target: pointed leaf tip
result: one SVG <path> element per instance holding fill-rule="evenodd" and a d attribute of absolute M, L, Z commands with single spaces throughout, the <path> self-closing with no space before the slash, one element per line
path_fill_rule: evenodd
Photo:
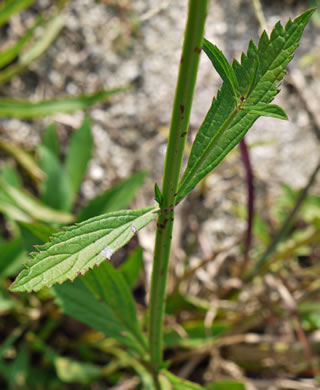
<path fill-rule="evenodd" d="M 67 280 L 73 280 L 78 274 L 86 271 L 101 263 L 107 258 L 109 259 L 113 253 L 122 247 L 140 230 L 153 220 L 157 214 L 157 208 L 153 206 L 145 209 L 127 210 L 118 211 L 102 215 L 74 225 L 53 235 L 50 241 L 42 246 L 38 246 L 39 252 L 35 252 L 34 256 L 28 263 L 25 268 L 18 276 L 10 288 L 11 291 L 37 291 L 44 287 L 50 287 L 56 283 L 62 283 Z"/>

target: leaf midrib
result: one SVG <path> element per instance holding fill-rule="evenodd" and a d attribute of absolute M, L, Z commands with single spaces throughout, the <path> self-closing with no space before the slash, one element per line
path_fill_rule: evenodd
<path fill-rule="evenodd" d="M 182 189 L 186 187 L 190 181 L 189 179 L 197 169 L 198 167 L 202 165 L 205 159 L 207 151 L 217 142 L 228 128 L 228 125 L 231 124 L 237 113 L 241 111 L 242 103 L 240 106 L 236 106 L 221 126 L 213 138 L 204 150 L 200 155 L 196 162 L 191 169 L 188 175 L 181 183 L 178 194 Z M 278 59 L 279 55 L 283 52 L 286 41 L 285 36 L 286 38 L 287 32 L 284 27 L 284 35 L 278 35 L 278 37 L 283 37 L 284 39 L 283 44 L 279 50 L 277 54 L 269 65 L 265 72 L 261 74 L 260 79 L 255 86 L 250 92 L 246 100 L 250 97 L 267 73 L 271 71 L 273 63 Z M 274 86 L 273 82 L 267 90 L 260 96 L 258 102 L 255 104 L 259 103 L 270 90 Z M 280 73 L 284 71 L 283 67 L 276 75 L 275 80 L 276 80 Z M 268 47 L 272 41 L 268 38 Z M 251 113 L 249 112 L 245 112 L 244 117 Z M 178 195 L 177 202 L 182 201 Z M 280 65 L 277 66 L 280 67 Z"/>

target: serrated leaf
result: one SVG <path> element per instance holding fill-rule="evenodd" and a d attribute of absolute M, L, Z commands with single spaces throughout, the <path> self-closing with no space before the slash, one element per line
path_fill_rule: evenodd
<path fill-rule="evenodd" d="M 91 131 L 91 125 L 90 118 L 87 116 L 84 120 L 81 126 L 72 136 L 66 159 L 65 166 L 66 173 L 70 181 L 71 185 L 72 193 L 73 197 L 77 194 L 84 176 L 86 172 L 89 161 L 91 157 L 93 144 L 93 139 Z"/>
<path fill-rule="evenodd" d="M 81 278 L 78 278 L 72 282 L 68 281 L 61 285 L 54 286 L 53 290 L 57 300 L 57 304 L 61 307 L 63 312 L 71 316 L 97 330 L 104 333 L 108 337 L 113 338 L 137 353 L 141 355 L 143 354 L 142 348 L 132 335 L 114 315 L 111 309 L 104 303 L 99 301 L 94 294 L 86 285 Z"/>
<path fill-rule="evenodd" d="M 98 215 L 127 208 L 135 197 L 136 193 L 141 187 L 143 185 L 144 179 L 148 172 L 142 171 L 135 174 L 112 187 L 111 189 L 99 195 L 93 199 L 89 201 L 87 205 L 82 208 L 77 218 L 77 223 L 87 219 L 92 217 Z"/>
<path fill-rule="evenodd" d="M 242 110 L 247 111 L 260 116 L 265 116 L 272 117 L 284 120 L 288 120 L 288 117 L 284 110 L 280 107 L 276 105 L 270 104 L 265 104 L 261 103 L 261 104 L 252 105 L 244 104 L 241 108 Z"/>
<path fill-rule="evenodd" d="M 221 50 L 219 50 L 217 46 L 212 44 L 208 40 L 204 39 L 203 49 L 211 61 L 216 70 L 219 74 L 222 79 L 229 87 L 233 93 L 235 97 L 239 97 L 239 87 L 237 79 L 234 71 L 232 67 L 226 58 Z"/>
<path fill-rule="evenodd" d="M 28 119 L 56 114 L 62 112 L 67 113 L 85 109 L 99 102 L 104 101 L 112 95 L 120 92 L 124 90 L 124 88 L 117 88 L 112 90 L 100 91 L 90 95 L 82 95 L 75 97 L 65 98 L 43 101 L 38 103 L 34 103 L 27 101 L 16 100 L 3 98 L 0 99 L 0 117 L 8 117 L 24 119 Z"/>
<path fill-rule="evenodd" d="M 245 100 L 240 97 L 240 102 L 236 102 L 230 87 L 225 81 L 213 102 L 193 144 L 187 167 L 180 182 L 177 197 L 177 202 L 181 201 L 196 185 L 199 181 L 217 166 L 224 158 L 240 141 L 249 129 L 262 113 L 241 110 L 244 105 L 253 106 L 260 104 L 269 104 L 279 91 L 277 86 L 285 74 L 285 68 L 290 61 L 302 35 L 304 29 L 314 10 L 308 10 L 293 21 L 289 20 L 285 28 L 281 24 L 277 23 L 269 39 L 265 31 L 261 36 L 258 49 L 251 40 L 247 54 L 242 54 L 241 63 L 234 61 L 232 66 L 238 81 L 240 93 Z M 255 80 L 250 76 L 255 70 L 256 74 Z M 248 89 L 249 84 L 253 84 Z"/>
<path fill-rule="evenodd" d="M 90 290 L 103 302 L 109 307 L 113 314 L 126 330 L 133 335 L 141 346 L 147 351 L 147 346 L 146 341 L 141 331 L 137 316 L 135 303 L 129 287 L 121 273 L 114 269 L 113 265 L 107 262 L 103 262 L 97 267 L 95 267 L 86 274 L 83 279 L 82 279 Z"/>
<path fill-rule="evenodd" d="M 68 279 L 72 280 L 80 273 L 84 273 L 89 269 L 103 262 L 107 258 L 109 260 L 113 253 L 123 246 L 140 230 L 154 219 L 157 214 L 157 210 L 154 206 L 145 209 L 129 210 L 123 210 L 102 215 L 74 225 L 52 236 L 51 241 L 38 248 L 39 252 L 32 253 L 32 258 L 26 265 L 26 269 L 21 272 L 11 287 L 11 291 L 37 291 L 44 287 L 49 287 L 56 283 L 62 283 Z"/>

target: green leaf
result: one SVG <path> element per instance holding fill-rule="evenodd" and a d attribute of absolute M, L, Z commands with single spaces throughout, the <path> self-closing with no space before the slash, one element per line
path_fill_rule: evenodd
<path fill-rule="evenodd" d="M 126 281 L 130 288 L 133 288 L 137 282 L 141 271 L 143 268 L 143 252 L 142 248 L 137 248 L 137 249 L 133 251 L 122 265 L 118 268 L 118 272 L 120 272 Z"/>
<path fill-rule="evenodd" d="M 32 27 L 26 31 L 26 32 L 18 41 L 18 42 L 6 50 L 1 52 L 0 53 L 0 68 L 4 67 L 14 60 L 19 54 L 26 43 L 31 39 L 36 28 L 38 27 L 42 20 L 41 16 Z"/>
<path fill-rule="evenodd" d="M 135 303 L 129 287 L 121 273 L 115 270 L 112 264 L 104 262 L 98 266 L 100 267 L 95 267 L 84 276 L 83 280 L 87 286 L 99 299 L 101 301 L 107 305 L 117 319 L 127 331 L 131 333 L 146 351 L 147 349 L 147 344 L 141 331 L 137 316 Z"/>
<path fill-rule="evenodd" d="M 277 86 L 285 75 L 285 68 L 292 58 L 294 52 L 298 45 L 304 29 L 314 10 L 308 10 L 293 21 L 289 20 L 285 28 L 281 24 L 277 23 L 269 39 L 265 31 L 261 36 L 258 49 L 251 40 L 247 54 L 242 54 L 241 63 L 234 61 L 232 66 L 237 78 L 241 96 L 247 95 L 245 101 L 236 102 L 228 82 L 224 81 L 222 86 L 213 102 L 193 144 L 188 164 L 179 185 L 177 199 L 178 203 L 196 186 L 198 182 L 217 166 L 224 158 L 240 141 L 249 129 L 262 113 L 241 110 L 245 106 L 268 105 L 279 91 Z M 254 82 L 251 76 L 252 72 L 257 72 Z M 251 82 L 252 84 L 248 92 L 248 87 Z"/>
<path fill-rule="evenodd" d="M 136 173 L 127 179 L 114 186 L 114 187 L 93 199 L 83 208 L 81 210 L 77 218 L 77 223 L 87 219 L 100 214 L 123 209 L 128 207 L 134 198 L 136 193 L 141 187 L 144 181 L 147 172 L 144 171 Z"/>
<path fill-rule="evenodd" d="M 31 155 L 26 152 L 22 148 L 11 142 L 0 137 L 0 149 L 11 155 L 19 164 L 25 171 L 26 173 L 36 181 L 44 180 L 45 176 L 44 172 L 41 170 Z"/>
<path fill-rule="evenodd" d="M 225 324 L 214 323 L 210 328 L 206 328 L 203 321 L 188 321 L 183 323 L 181 329 L 185 330 L 183 331 L 184 335 L 182 335 L 175 330 L 167 330 L 164 336 L 164 342 L 167 348 L 175 348 L 180 347 L 189 349 L 198 348 L 205 346 L 209 343 L 216 339 L 225 332 L 231 328 Z"/>
<path fill-rule="evenodd" d="M 204 387 L 201 386 L 195 383 L 193 383 L 189 381 L 178 377 L 166 370 L 162 370 L 162 375 L 168 380 L 171 385 L 166 387 L 164 384 L 164 389 L 173 390 L 204 390 Z"/>
<path fill-rule="evenodd" d="M 20 229 L 22 240 L 22 246 L 29 252 L 34 251 L 34 246 L 45 243 L 49 238 L 53 234 L 57 232 L 57 230 L 51 226 L 45 225 L 38 223 L 33 223 L 19 222 L 18 224 Z"/>
<path fill-rule="evenodd" d="M 23 184 L 22 180 L 19 174 L 15 168 L 8 162 L 5 162 L 2 166 L 1 172 L 1 176 L 5 182 L 9 183 L 8 184 L 17 188 L 22 188 Z"/>
<path fill-rule="evenodd" d="M 42 138 L 42 145 L 49 149 L 56 157 L 59 161 L 60 157 L 60 151 L 59 140 L 57 135 L 56 128 L 54 124 L 50 124 L 44 131 Z"/>
<path fill-rule="evenodd" d="M 272 117 L 284 120 L 288 120 L 288 117 L 284 110 L 280 107 L 276 105 L 260 103 L 261 104 L 252 105 L 244 104 L 241 108 L 242 110 L 247 111 L 260 116 L 265 116 Z"/>
<path fill-rule="evenodd" d="M 78 278 L 73 282 L 69 281 L 61 285 L 54 286 L 54 294 L 57 300 L 57 304 L 61 307 L 63 312 L 71 316 L 97 330 L 104 333 L 107 336 L 114 339 L 133 350 L 139 354 L 143 354 L 143 351 L 140 345 L 124 325 L 115 317 L 113 312 L 106 303 L 99 301 L 91 290 L 87 287 L 82 278 Z"/>
<path fill-rule="evenodd" d="M 207 390 L 246 390 L 246 389 L 245 385 L 239 382 L 230 380 L 224 380 L 222 381 L 218 381 L 213 384 L 206 387 Z"/>
<path fill-rule="evenodd" d="M 124 88 L 117 88 L 106 91 L 100 91 L 90 95 L 82 95 L 75 97 L 43 101 L 38 103 L 33 103 L 28 101 L 24 101 L 1 98 L 0 101 L 0 117 L 27 119 L 52 115 L 59 112 L 67 113 L 79 110 L 83 110 L 99 102 L 104 101 L 112 95 L 120 92 L 124 90 Z"/>
<path fill-rule="evenodd" d="M 113 253 L 123 246 L 140 230 L 154 219 L 157 214 L 157 210 L 154 206 L 145 209 L 129 210 L 123 210 L 102 215 L 69 227 L 62 231 L 52 236 L 51 241 L 38 248 L 39 252 L 32 253 L 32 258 L 26 265 L 26 269 L 21 272 L 11 287 L 11 291 L 37 291 L 44 287 L 49 287 L 56 283 L 62 283 L 68 279 L 73 280 L 79 273 L 83 274 L 89 269 L 103 262 L 107 258 L 109 260 Z"/>
<path fill-rule="evenodd" d="M 52 153 L 53 152 L 41 144 L 38 149 L 40 159 L 39 164 L 46 175 L 46 179 L 41 184 L 42 201 L 47 205 L 53 209 L 69 211 L 72 207 L 73 201 L 73 195 L 70 180 L 56 156 Z"/>
<path fill-rule="evenodd" d="M 159 205 L 161 205 L 163 201 L 163 196 L 159 187 L 156 182 L 154 187 L 155 195 L 155 199 Z"/>
<path fill-rule="evenodd" d="M 22 243 L 22 239 L 19 237 L 7 242 L 0 243 L 0 251 L 1 255 L 0 268 L 0 281 L 6 278 L 16 274 L 17 272 L 21 270 L 22 265 L 26 260 L 27 256 L 26 252 L 23 247 Z"/>
<path fill-rule="evenodd" d="M 7 194 L 2 191 L 0 191 L 0 213 L 2 213 L 8 217 L 14 220 L 19 221 L 31 222 L 32 218 L 25 211 L 21 210 L 13 200 L 7 196 Z"/>
<path fill-rule="evenodd" d="M 22 216 L 25 214 L 29 214 L 33 219 L 42 221 L 47 222 L 55 222 L 65 224 L 69 223 L 73 221 L 73 216 L 67 213 L 58 211 L 55 210 L 46 206 L 36 198 L 30 194 L 25 191 L 16 188 L 6 183 L 0 178 L 0 188 L 9 199 L 8 203 L 10 203 L 16 208 L 20 208 Z M 23 218 L 18 220 L 29 222 L 28 219 Z"/>
<path fill-rule="evenodd" d="M 55 360 L 55 366 L 58 378 L 62 381 L 66 383 L 80 383 L 84 385 L 88 385 L 102 375 L 102 367 L 100 367 L 91 363 L 87 363 L 64 357 L 57 357 Z"/>
<path fill-rule="evenodd" d="M 35 2 L 35 0 L 10 0 L 12 1 L 5 2 L 0 8 L 0 26 L 4 25 L 13 15 L 21 11 L 29 6 Z"/>
<path fill-rule="evenodd" d="M 91 131 L 91 127 L 90 118 L 87 116 L 84 120 L 79 130 L 78 130 L 73 134 L 66 159 L 65 167 L 67 175 L 70 181 L 73 197 L 77 194 L 84 176 L 85 176 L 86 170 L 91 157 L 93 144 L 93 139 Z"/>
<path fill-rule="evenodd" d="M 212 44 L 205 39 L 203 45 L 203 49 L 211 61 L 216 70 L 219 74 L 222 79 L 229 87 L 233 93 L 234 97 L 239 97 L 239 87 L 237 79 L 235 73 L 233 69 L 222 52 L 218 48 L 217 46 Z"/>
<path fill-rule="evenodd" d="M 49 19 L 47 23 L 43 25 L 43 31 L 39 38 L 33 42 L 31 46 L 24 53 L 19 56 L 18 62 L 10 66 L 3 70 L 0 74 L 0 84 L 7 82 L 12 78 L 24 70 L 34 61 L 43 54 L 58 35 L 64 26 L 64 15 L 58 14 Z"/>

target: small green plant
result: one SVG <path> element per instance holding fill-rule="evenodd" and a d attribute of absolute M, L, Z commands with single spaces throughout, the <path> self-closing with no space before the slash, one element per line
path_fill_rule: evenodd
<path fill-rule="evenodd" d="M 285 75 L 285 69 L 292 57 L 313 10 L 308 10 L 293 21 L 289 20 L 285 27 L 277 23 L 269 38 L 264 31 L 257 47 L 251 40 L 247 53 L 242 55 L 241 62 L 234 60 L 231 66 L 221 51 L 203 37 L 207 6 L 207 1 L 190 0 L 184 41 L 173 109 L 163 178 L 162 189 L 155 185 L 155 197 L 157 204 L 143 209 L 115 211 L 85 220 L 52 235 L 48 242 L 38 247 L 11 287 L 11 291 L 38 291 L 45 287 L 52 287 L 58 303 L 64 312 L 100 331 L 125 347 L 129 355 L 135 359 L 135 368 L 141 375 L 141 362 L 144 369 L 143 386 L 149 389 L 201 389 L 201 386 L 180 379 L 167 371 L 169 362 L 163 361 L 163 320 L 166 301 L 165 297 L 175 206 L 185 198 L 201 179 L 211 172 L 240 141 L 259 116 L 270 116 L 287 120 L 285 112 L 277 106 L 270 103 L 279 91 L 277 86 Z M 134 299 L 124 275 L 118 272 L 108 261 L 112 255 L 148 224 L 157 218 L 157 226 L 148 316 L 147 338 L 138 319 Z M 180 172 L 188 128 L 201 48 L 205 51 L 224 83 L 215 98 L 193 144 L 187 166 L 181 178 Z M 72 176 L 71 185 L 71 195 L 79 184 L 79 180 Z M 63 208 L 69 209 L 69 201 L 62 195 Z M 44 239 L 50 235 L 38 231 L 38 237 Z M 233 388 L 226 385 L 222 388 Z"/>

